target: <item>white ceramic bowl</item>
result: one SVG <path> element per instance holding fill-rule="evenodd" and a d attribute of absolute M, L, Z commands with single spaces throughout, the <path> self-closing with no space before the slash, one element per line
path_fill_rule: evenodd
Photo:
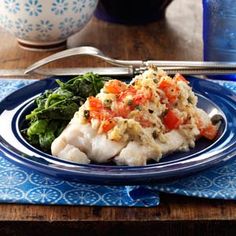
<path fill-rule="evenodd" d="M 1 0 L 0 15 L 0 26 L 16 36 L 20 45 L 23 47 L 39 50 L 48 49 L 57 49 L 65 46 L 66 39 L 73 34 L 78 32 L 83 28 L 93 15 L 95 9 L 99 0 Z"/>

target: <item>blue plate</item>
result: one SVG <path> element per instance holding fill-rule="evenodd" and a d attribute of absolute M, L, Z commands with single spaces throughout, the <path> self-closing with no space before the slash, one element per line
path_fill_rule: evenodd
<path fill-rule="evenodd" d="M 196 142 L 196 147 L 185 153 L 176 153 L 165 157 L 158 163 L 137 167 L 133 167 L 109 165 L 99 165 L 93 164 L 83 165 L 61 160 L 37 149 L 29 144 L 21 135 L 20 130 L 23 125 L 25 115 L 29 113 L 34 107 L 33 100 L 41 93 L 48 89 L 56 88 L 55 78 L 38 81 L 20 89 L 5 98 L 0 104 L 0 149 L 3 154 L 12 161 L 26 168 L 30 168 L 48 175 L 81 182 L 103 184 L 131 184 L 150 183 L 150 181 L 164 180 L 168 178 L 176 177 L 180 177 L 187 174 L 190 174 L 226 161 L 236 156 L 236 95 L 231 91 L 213 82 L 192 77 L 188 77 L 194 91 L 198 96 L 199 101 L 198 105 L 208 113 L 213 112 L 217 109 L 223 118 L 218 137 L 213 143 L 202 138 Z"/>

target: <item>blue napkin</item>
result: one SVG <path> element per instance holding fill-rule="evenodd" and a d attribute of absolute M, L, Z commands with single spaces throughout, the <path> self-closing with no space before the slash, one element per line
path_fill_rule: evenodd
<path fill-rule="evenodd" d="M 158 192 L 154 193 L 146 189 L 140 189 L 129 194 L 131 188 L 132 191 L 132 186 L 106 186 L 82 184 L 75 182 L 66 181 L 49 177 L 31 170 L 22 168 L 15 165 L 8 161 L 4 155 L 0 150 L 0 202 L 8 202 L 6 203 L 14 202 L 18 203 L 45 204 L 70 205 L 83 205 L 90 206 L 94 205 L 99 206 L 129 206 L 144 207 L 157 206 L 159 203 L 159 199 Z M 0 80 L 0 100 L 1 100 L 10 93 L 20 88 L 35 81 L 14 79 L 8 80 Z"/>
<path fill-rule="evenodd" d="M 209 198 L 230 199 L 236 199 L 236 159 L 218 168 L 213 168 L 185 178 L 162 184 L 134 186 L 106 186 L 82 184 L 75 182 L 66 181 L 49 177 L 31 170 L 22 168 L 10 163 L 0 151 L 0 202 L 13 202 L 20 203 L 43 204 L 71 205 L 102 206 L 127 206 L 150 207 L 159 205 L 159 197 L 158 193 L 162 192 L 180 194 L 188 196 L 192 196 Z M 13 80 L 0 80 L 0 100 L 13 91 L 33 82 L 28 80 L 21 80 L 15 79 Z M 219 81 L 221 85 L 233 90 L 236 92 L 236 82 Z"/>

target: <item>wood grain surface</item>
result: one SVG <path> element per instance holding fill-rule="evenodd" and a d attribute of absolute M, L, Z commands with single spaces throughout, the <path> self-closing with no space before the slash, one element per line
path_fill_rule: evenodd
<path fill-rule="evenodd" d="M 48 234 L 53 235 L 76 235 L 80 234 L 95 235 L 131 235 L 135 233 L 139 235 L 149 235 L 153 232 L 157 235 L 234 235 L 236 227 L 236 207 L 235 202 L 231 201 L 199 199 L 174 195 L 161 194 L 161 203 L 159 207 L 147 208 L 96 207 L 23 205 L 17 204 L 0 204 L 0 235 L 44 235 Z M 121 59 L 147 59 L 180 60 L 202 60 L 202 17 L 201 0 L 175 0 L 168 8 L 165 19 L 145 25 L 129 26 L 107 23 L 95 18 L 79 33 L 68 39 L 68 48 L 84 45 L 89 45 L 97 47 L 110 56 Z M 33 52 L 24 50 L 18 47 L 16 39 L 8 33 L 0 29 L 0 69 L 12 69 L 25 68 L 32 63 L 53 53 L 54 52 Z M 49 64 L 48 67 L 100 66 L 107 66 L 104 62 L 87 57 L 72 57 Z"/>
<path fill-rule="evenodd" d="M 68 48 L 84 45 L 88 45 L 97 47 L 110 56 L 115 58 L 130 59 L 147 59 L 180 60 L 202 60 L 201 28 L 202 23 L 201 0 L 190 1 L 186 0 L 174 0 L 167 10 L 166 19 L 156 22 L 144 25 L 134 26 L 128 26 L 108 23 L 95 18 L 80 32 L 68 39 Z M 16 38 L 0 28 L 0 69 L 7 69 L 25 68 L 34 62 L 47 56 L 54 52 L 37 52 L 27 51 L 18 47 Z M 101 61 L 86 57 L 70 57 L 72 58 L 63 59 L 49 65 L 51 67 L 55 67 L 92 66 L 100 66 L 105 64 Z"/>

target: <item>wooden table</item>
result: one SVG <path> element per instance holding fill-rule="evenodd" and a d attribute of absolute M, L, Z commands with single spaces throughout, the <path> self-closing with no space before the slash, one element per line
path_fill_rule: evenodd
<path fill-rule="evenodd" d="M 234 201 L 210 200 L 193 198 L 173 195 L 161 194 L 161 204 L 157 207 L 147 209 L 143 208 L 90 207 L 64 206 L 48 206 L 5 204 L 0 204 L 0 235 L 55 235 L 60 232 L 69 235 L 87 232 L 88 235 L 132 235 L 136 233 L 144 235 L 154 234 L 165 235 L 197 235 L 201 233 L 209 235 L 233 235 L 236 228 L 236 205 Z M 190 60 L 202 60 L 202 13 L 200 0 L 175 0 L 168 9 L 165 20 L 141 26 L 126 26 L 107 23 L 94 18 L 82 32 L 70 38 L 68 42 L 68 48 L 82 45 L 91 45 L 99 48 L 112 57 L 127 59 L 137 59 Z M 0 29 L 0 69 L 8 69 L 25 68 L 33 62 L 51 54 L 53 52 L 30 52 L 19 48 L 14 37 Z M 104 62 L 86 57 L 82 58 L 73 57 L 50 64 L 51 67 L 76 66 L 105 66 Z"/>

